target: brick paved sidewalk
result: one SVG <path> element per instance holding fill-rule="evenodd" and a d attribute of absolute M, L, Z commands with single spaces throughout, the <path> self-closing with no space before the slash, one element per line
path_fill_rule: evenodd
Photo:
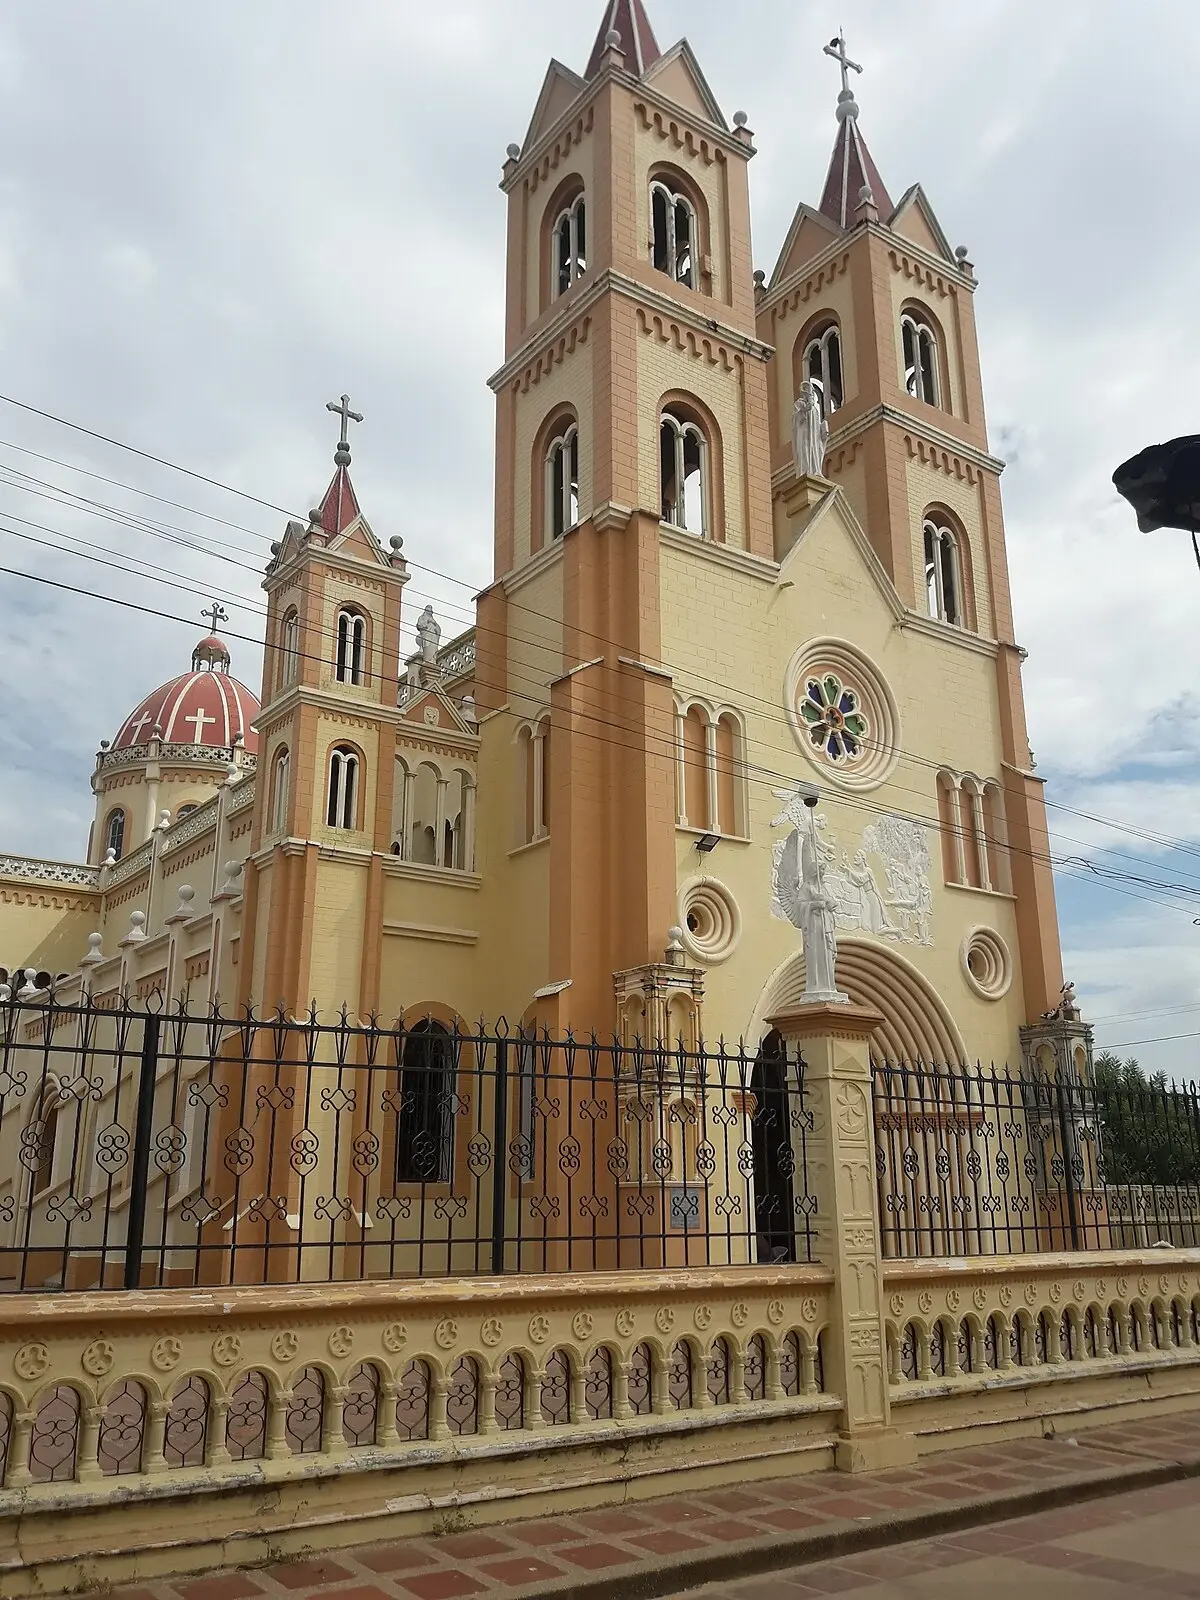
<path fill-rule="evenodd" d="M 1093 1600 L 1143 1600 L 1152 1596 L 1200 1597 L 1200 1540 L 1196 1536 L 1196 1519 L 1200 1509 L 1200 1479 L 1193 1478 L 998 1524 L 737 1581 L 686 1591 L 686 1600 L 812 1600 L 835 1592 L 844 1600 L 953 1600 L 1021 1596 L 1023 1600 L 1065 1600 L 1077 1594 Z"/>
<path fill-rule="evenodd" d="M 1017 1516 L 1039 1508 L 1200 1473 L 1200 1419 L 1186 1415 L 1086 1431 L 1077 1438 L 1025 1439 L 929 1457 L 912 1467 L 856 1477 L 833 1473 L 781 1478 L 586 1512 L 335 1550 L 329 1554 L 241 1571 L 159 1581 L 115 1592 L 113 1600 L 307 1600 L 447 1600 L 471 1595 L 634 1600 L 789 1567 Z"/>

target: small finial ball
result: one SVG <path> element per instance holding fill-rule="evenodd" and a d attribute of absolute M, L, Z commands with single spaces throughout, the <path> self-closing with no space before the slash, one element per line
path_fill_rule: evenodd
<path fill-rule="evenodd" d="M 399 534 L 390 536 L 389 544 L 391 549 L 394 554 L 399 554 L 403 548 L 403 538 Z"/>
<path fill-rule="evenodd" d="M 195 894 L 195 890 L 191 885 L 184 883 L 178 888 L 178 898 L 181 906 L 187 906 L 193 901 Z"/>
<path fill-rule="evenodd" d="M 277 556 L 280 552 L 281 546 L 280 542 L 272 542 L 270 546 L 270 551 L 273 556 Z"/>
<path fill-rule="evenodd" d="M 955 257 L 961 263 L 966 261 L 969 253 L 968 248 L 964 245 L 960 245 L 955 248 Z"/>
<path fill-rule="evenodd" d="M 143 930 L 147 919 L 145 913 L 139 910 L 135 910 L 130 917 L 131 930 L 138 931 Z"/>
<path fill-rule="evenodd" d="M 852 91 L 845 89 L 839 95 L 836 110 L 836 118 L 839 123 L 849 118 L 857 118 L 860 109 L 854 99 Z"/>
<path fill-rule="evenodd" d="M 681 926 L 675 925 L 669 928 L 668 933 L 668 940 L 673 945 L 683 942 L 684 931 Z"/>
<path fill-rule="evenodd" d="M 756 286 L 761 289 L 765 286 L 766 280 L 766 274 L 764 270 L 758 268 L 753 275 L 753 280 Z"/>
<path fill-rule="evenodd" d="M 521 149 L 520 145 L 514 142 L 509 144 L 506 149 L 506 155 L 509 160 L 515 160 L 519 159 L 521 153 Z"/>
<path fill-rule="evenodd" d="M 315 508 L 310 510 L 309 515 L 309 521 L 311 525 L 317 526 L 321 525 L 322 518 L 320 508 Z"/>
<path fill-rule="evenodd" d="M 606 32 L 605 39 L 605 46 L 609 49 L 619 50 L 621 47 L 621 34 L 616 28 L 611 28 Z"/>
<path fill-rule="evenodd" d="M 740 129 L 746 127 L 749 119 L 747 113 L 742 110 L 738 110 L 733 117 L 734 126 Z"/>

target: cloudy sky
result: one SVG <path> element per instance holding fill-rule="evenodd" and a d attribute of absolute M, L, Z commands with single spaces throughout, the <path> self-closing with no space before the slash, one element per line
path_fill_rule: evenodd
<path fill-rule="evenodd" d="M 469 621 L 470 594 L 490 573 L 492 401 L 483 380 L 500 363 L 504 217 L 497 181 L 505 145 L 522 138 L 549 56 L 583 68 L 602 0 L 353 0 L 24 0 L 0 17 L 0 457 L 0 566 L 77 586 L 76 596 L 0 572 L 0 848 L 77 858 L 87 835 L 91 755 L 150 685 L 186 665 L 202 600 L 218 589 L 231 614 L 235 672 L 257 685 L 261 607 L 257 575 L 285 508 L 302 514 L 325 484 L 332 441 L 324 401 L 346 390 L 368 418 L 355 437 L 355 483 L 378 534 L 401 533 L 417 570 L 408 597 L 433 598 L 448 634 Z M 1051 786 L 1067 966 L 1102 1042 L 1131 1043 L 1142 1060 L 1192 1077 L 1200 1019 L 1200 577 L 1183 535 L 1140 536 L 1109 482 L 1112 467 L 1149 441 L 1196 429 L 1200 129 L 1191 109 L 1200 68 L 1200 14 L 1190 0 L 1152 0 L 1137 11 L 1105 0 L 742 0 L 648 0 L 661 44 L 687 33 L 727 114 L 745 108 L 760 152 L 751 169 L 757 263 L 769 271 L 797 199 L 818 200 L 833 135 L 837 72 L 819 48 L 843 23 L 857 60 L 862 127 L 893 196 L 920 179 L 953 242 L 967 244 L 981 280 L 977 303 L 993 447 L 1010 462 L 1003 482 L 1019 638 L 1031 650 L 1025 679 L 1033 746 Z M 20 409 L 15 399 L 257 496 L 242 499 Z M 139 577 L 80 558 L 80 550 L 154 565 Z M 103 593 L 188 618 L 186 625 L 100 603 Z M 129 511 L 158 530 L 130 529 Z"/>

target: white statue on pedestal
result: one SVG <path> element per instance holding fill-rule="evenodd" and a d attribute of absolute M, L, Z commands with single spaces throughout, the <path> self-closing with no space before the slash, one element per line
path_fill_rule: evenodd
<path fill-rule="evenodd" d="M 821 397 L 811 379 L 806 379 L 802 384 L 795 403 L 792 420 L 792 443 L 797 476 L 822 477 L 829 430 L 824 414 Z"/>
<path fill-rule="evenodd" d="M 423 667 L 436 668 L 441 629 L 435 618 L 431 605 L 427 604 L 418 619 L 415 630 Z"/>
<path fill-rule="evenodd" d="M 805 991 L 800 1004 L 830 1003 L 847 1004 L 849 997 L 836 987 L 836 902 L 825 888 L 824 871 L 815 828 L 815 806 L 819 797 L 815 788 L 803 797 L 809 812 L 807 828 L 794 827 L 784 843 L 776 870 L 776 898 L 789 919 L 802 933 L 806 970 Z"/>

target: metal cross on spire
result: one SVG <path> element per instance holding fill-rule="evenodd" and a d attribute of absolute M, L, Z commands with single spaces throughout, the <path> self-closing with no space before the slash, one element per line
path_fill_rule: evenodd
<path fill-rule="evenodd" d="M 839 30 L 839 34 L 824 47 L 823 53 L 838 61 L 841 70 L 842 84 L 842 92 L 845 97 L 850 95 L 848 74 L 850 70 L 860 74 L 863 72 L 863 67 L 848 57 L 846 50 L 846 43 L 843 30 Z"/>
<path fill-rule="evenodd" d="M 363 415 L 350 409 L 348 394 L 343 394 L 340 398 L 340 402 L 327 402 L 327 410 L 339 416 L 341 420 L 341 427 L 339 443 L 334 459 L 336 464 L 340 466 L 349 465 L 351 459 L 349 446 L 348 427 L 350 421 L 362 423 Z"/>
<path fill-rule="evenodd" d="M 200 610 L 201 619 L 211 623 L 211 632 L 216 633 L 219 624 L 229 620 L 228 614 L 223 606 L 214 601 L 209 608 Z"/>

